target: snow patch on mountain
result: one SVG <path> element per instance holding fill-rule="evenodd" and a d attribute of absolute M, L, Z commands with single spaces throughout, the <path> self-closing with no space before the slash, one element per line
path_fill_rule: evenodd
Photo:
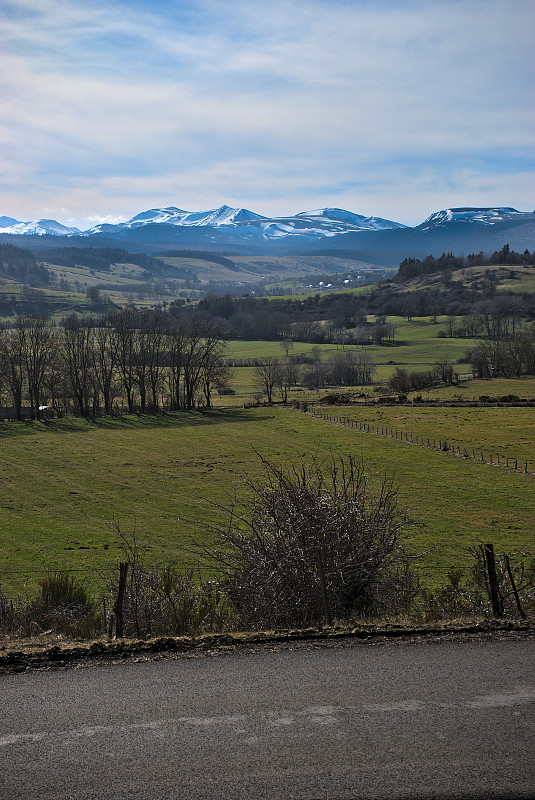
<path fill-rule="evenodd" d="M 207 211 L 193 212 L 180 209 L 175 207 L 159 208 L 140 213 L 127 222 L 122 224 L 122 228 L 136 228 L 148 224 L 160 223 L 181 226 L 206 226 L 215 227 L 266 218 L 242 208 L 232 208 L 226 205 L 219 208 Z"/>
<path fill-rule="evenodd" d="M 308 219 L 321 218 L 328 220 L 343 222 L 353 226 L 353 230 L 383 230 L 408 227 L 400 223 L 373 216 L 368 217 L 337 208 L 323 208 L 296 214 L 297 217 Z"/>
<path fill-rule="evenodd" d="M 491 225 L 509 219 L 525 216 L 525 213 L 510 207 L 491 207 L 485 208 L 464 207 L 458 208 L 445 209 L 432 214 L 418 227 L 424 231 L 430 227 L 450 222 L 457 221 L 472 223 L 483 225 Z"/>
<path fill-rule="evenodd" d="M 20 222 L 16 220 L 10 223 L 9 222 L 12 218 L 5 217 L 1 217 L 0 222 L 8 220 L 8 224 L 0 227 L 0 233 L 5 233 L 17 235 L 38 235 L 36 236 L 51 235 L 58 236 L 78 234 L 80 229 L 73 227 L 69 227 L 61 224 L 54 220 L 42 219 L 38 221 Z"/>
<path fill-rule="evenodd" d="M 36 222 L 22 222 L 7 216 L 0 217 L 0 233 L 27 235 L 83 236 L 88 237 L 103 235 L 121 240 L 134 239 L 141 241 L 145 235 L 149 241 L 156 241 L 160 235 L 166 239 L 211 241 L 215 244 L 224 241 L 258 243 L 278 240 L 301 241 L 305 244 L 348 233 L 409 229 L 404 224 L 373 216 L 369 217 L 342 209 L 329 207 L 300 212 L 292 216 L 266 217 L 246 209 L 224 206 L 206 211 L 189 211 L 173 206 L 153 208 L 138 214 L 125 222 L 103 222 L 83 232 L 52 220 L 40 220 Z M 438 231 L 449 223 L 458 223 L 466 230 L 465 226 L 486 227 L 503 221 L 531 219 L 533 215 L 510 207 L 490 207 L 484 208 L 465 207 L 447 209 L 433 213 L 413 231 Z M 193 231 L 174 234 L 173 228 L 205 228 L 197 234 Z M 160 225 L 165 226 L 167 231 L 158 231 Z"/>

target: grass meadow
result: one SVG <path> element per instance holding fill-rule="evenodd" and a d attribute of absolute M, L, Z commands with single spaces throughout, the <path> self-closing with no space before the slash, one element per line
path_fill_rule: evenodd
<path fill-rule="evenodd" d="M 528 471 L 535 473 L 535 413 L 532 407 L 444 407 L 438 408 L 413 406 L 363 406 L 356 406 L 329 408 L 327 412 L 337 417 L 374 426 L 375 430 L 383 429 L 386 436 L 388 431 L 395 429 L 398 433 L 436 442 L 436 446 L 445 441 L 451 446 L 465 450 L 479 458 L 482 452 L 488 458 L 491 453 L 494 460 L 515 462 L 523 469 L 528 464 Z"/>
<path fill-rule="evenodd" d="M 480 380 L 466 380 L 471 366 L 463 362 L 467 351 L 475 346 L 479 340 L 470 338 L 452 338 L 438 335 L 446 330 L 447 316 L 437 317 L 436 323 L 428 317 L 414 318 L 410 321 L 398 316 L 389 316 L 386 320 L 394 325 L 396 330 L 395 342 L 379 345 L 366 345 L 365 350 L 372 357 L 376 364 L 373 386 L 356 387 L 364 393 L 373 397 L 378 386 L 385 387 L 398 366 L 410 372 L 431 370 L 438 361 L 448 359 L 462 378 L 459 384 L 410 393 L 410 397 L 422 395 L 424 399 L 457 400 L 477 400 L 481 395 L 496 398 L 512 394 L 525 399 L 535 399 L 535 378 Z M 285 354 L 280 342 L 270 341 L 242 341 L 232 340 L 227 343 L 226 356 L 229 360 L 261 359 L 267 357 L 276 357 L 283 361 Z M 234 367 L 234 374 L 231 385 L 236 393 L 234 405 L 253 399 L 258 390 L 255 386 L 254 368 L 247 366 Z M 358 345 L 324 344 L 314 345 L 296 341 L 289 353 L 294 356 L 311 356 L 313 347 L 318 347 L 323 362 L 341 352 L 352 351 L 358 353 L 363 349 Z M 289 399 L 318 399 L 331 389 L 308 392 L 301 386 L 291 389 Z M 219 399 L 215 395 L 214 404 L 218 406 L 226 406 L 234 404 L 227 396 Z M 344 392 L 347 388 L 339 387 Z"/>
<path fill-rule="evenodd" d="M 401 441 L 332 424 L 296 410 L 280 407 L 242 408 L 255 394 L 253 367 L 237 367 L 233 378 L 234 397 L 214 397 L 217 408 L 210 412 L 179 413 L 150 417 L 105 418 L 92 422 L 80 418 L 31 423 L 0 422 L 0 584 L 11 592 L 33 592 L 48 569 L 70 570 L 93 585 L 101 583 L 122 557 L 116 527 L 128 534 L 134 532 L 148 546 L 147 559 L 159 564 L 173 558 L 191 564 L 186 548 L 191 538 L 206 540 L 212 526 L 226 522 L 222 508 L 246 492 L 245 481 L 263 478 L 259 455 L 288 466 L 350 454 L 362 462 L 376 486 L 388 474 L 399 487 L 400 501 L 419 525 L 413 533 L 412 551 L 422 554 L 423 581 L 435 586 L 453 564 L 469 563 L 467 548 L 481 541 L 493 542 L 499 551 L 534 550 L 535 477 Z M 533 408 L 432 408 L 415 405 L 335 407 L 332 414 L 463 447 L 529 463 L 535 473 L 535 416 Z M 376 381 L 384 384 L 396 368 L 427 369 L 444 356 L 456 363 L 472 341 L 438 337 L 446 318 L 434 325 L 429 318 L 409 321 L 399 318 L 388 318 L 397 325 L 396 344 L 367 347 L 378 365 Z M 423 399 L 476 399 L 483 395 L 497 398 L 512 394 L 525 398 L 535 398 L 535 378 L 488 381 L 474 380 L 421 392 Z M 279 342 L 230 342 L 226 354 L 232 360 L 284 355 Z M 297 386 L 289 397 L 318 399 L 332 389 L 309 393 Z M 319 345 L 322 359 L 331 357 L 342 345 Z M 310 354 L 313 345 L 295 342 L 292 354 Z M 363 388 L 364 392 L 374 397 L 376 385 Z"/>
<path fill-rule="evenodd" d="M 210 527 L 227 519 L 219 507 L 231 504 L 234 495 L 245 496 L 245 479 L 262 480 L 262 469 L 257 453 L 279 464 L 298 465 L 314 457 L 321 460 L 349 454 L 361 461 L 376 486 L 386 473 L 398 484 L 400 501 L 420 526 L 412 533 L 412 551 L 422 553 L 423 580 L 431 585 L 438 583 L 451 565 L 468 563 L 467 548 L 481 541 L 492 541 L 500 552 L 533 548 L 533 522 L 535 518 L 535 477 L 455 457 L 445 453 L 335 425 L 290 408 L 231 409 L 146 417 L 127 417 L 90 422 L 83 420 L 56 420 L 49 423 L 0 423 L 0 485 L 0 582 L 10 591 L 34 591 L 48 568 L 69 570 L 96 586 L 116 566 L 121 554 L 115 524 L 128 534 L 134 530 L 148 548 L 147 559 L 157 564 L 175 558 L 187 563 L 191 557 L 183 549 L 191 538 L 204 539 L 210 536 Z M 529 409 L 483 409 L 488 415 L 451 414 L 452 409 L 352 409 L 342 413 L 381 414 L 385 422 L 418 432 L 454 427 L 466 443 L 482 436 L 490 446 L 511 448 L 512 456 L 533 441 L 533 424 Z"/>

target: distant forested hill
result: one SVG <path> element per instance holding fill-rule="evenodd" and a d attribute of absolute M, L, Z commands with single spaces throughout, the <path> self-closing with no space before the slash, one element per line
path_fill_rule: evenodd
<path fill-rule="evenodd" d="M 29 250 L 9 244 L 0 244 L 0 277 L 1 277 L 34 287 L 44 287 L 50 284 L 50 275 L 47 269 L 36 261 L 34 254 Z"/>
<path fill-rule="evenodd" d="M 108 271 L 112 265 L 125 263 L 139 266 L 151 275 L 179 277 L 186 279 L 194 279 L 195 275 L 191 270 L 172 266 L 167 264 L 160 259 L 151 256 L 144 253 L 131 253 L 126 250 L 118 248 L 70 247 L 60 247 L 55 249 L 48 249 L 36 253 L 37 257 L 59 266 L 72 267 L 84 267 L 100 271 Z"/>
<path fill-rule="evenodd" d="M 452 255 L 454 253 L 444 253 L 437 258 L 430 255 L 422 260 L 415 258 L 405 258 L 400 264 L 396 278 L 397 282 L 424 275 L 450 270 L 464 269 L 476 266 L 491 265 L 517 266 L 535 263 L 535 253 L 531 253 L 526 249 L 522 254 L 511 250 L 508 244 L 504 244 L 501 250 L 493 252 L 490 256 L 483 253 L 471 254 L 465 257 Z"/>

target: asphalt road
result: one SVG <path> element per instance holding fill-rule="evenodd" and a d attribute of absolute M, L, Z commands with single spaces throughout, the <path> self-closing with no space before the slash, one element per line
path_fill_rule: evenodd
<path fill-rule="evenodd" d="M 535 640 L 367 644 L 360 641 L 327 647 L 289 647 L 279 650 L 99 666 L 63 672 L 25 673 L 0 677 L 0 797 L 4 800 L 32 798 L 79 799 L 183 798 L 339 800 L 345 798 L 535 798 Z"/>

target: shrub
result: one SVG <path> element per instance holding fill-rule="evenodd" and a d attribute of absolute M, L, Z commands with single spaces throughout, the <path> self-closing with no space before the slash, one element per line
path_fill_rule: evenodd
<path fill-rule="evenodd" d="M 29 604 L 28 613 L 31 622 L 43 629 L 48 629 L 68 635 L 84 637 L 97 634 L 101 627 L 101 621 L 94 604 L 84 584 L 68 573 L 57 571 L 48 573 L 46 577 L 39 581 L 41 596 Z"/>
<path fill-rule="evenodd" d="M 222 586 L 239 613 L 242 623 L 251 627 L 266 627 L 315 624 L 324 619 L 330 625 L 334 617 L 349 618 L 353 613 L 368 614 L 393 604 L 399 607 L 402 597 L 409 598 L 416 581 L 408 580 L 409 570 L 403 542 L 409 518 L 398 508 L 397 493 L 391 481 L 384 479 L 376 494 L 371 491 L 365 471 L 351 458 L 322 466 L 317 463 L 286 471 L 262 459 L 267 479 L 263 485 L 249 483 L 250 499 L 230 509 L 228 526 L 214 531 L 215 543 L 209 546 L 196 546 L 195 550 L 209 566 L 223 572 Z"/>
<path fill-rule="evenodd" d="M 13 602 L 4 592 L 0 584 L 0 631 L 5 631 L 13 629 L 16 616 L 16 610 Z"/>
<path fill-rule="evenodd" d="M 196 635 L 203 631 L 220 631 L 232 622 L 232 609 L 225 595 L 213 584 L 203 584 L 195 580 L 192 570 L 183 569 L 172 563 L 164 566 L 150 569 L 138 563 L 131 566 L 124 601 L 124 634 L 128 636 L 134 635 L 142 638 L 160 635 Z"/>
<path fill-rule="evenodd" d="M 146 564 L 147 546 L 135 531 L 124 532 L 118 523 L 113 523 L 122 547 L 124 562 L 127 566 L 125 589 L 122 608 L 122 631 L 125 636 L 147 637 L 161 635 L 194 635 L 204 631 L 220 631 L 232 625 L 234 612 L 226 596 L 215 584 L 201 581 L 192 569 L 184 568 L 173 562 L 150 566 Z M 112 581 L 110 588 L 111 598 L 117 598 L 118 582 Z"/>
<path fill-rule="evenodd" d="M 435 591 L 425 590 L 420 593 L 419 604 L 427 618 L 436 618 L 446 615 L 492 615 L 491 595 L 483 545 L 468 549 L 472 559 L 469 569 L 452 566 L 446 576 L 446 581 Z M 503 615 L 507 617 L 517 617 L 532 614 L 535 609 L 535 557 L 523 554 L 515 554 L 511 557 L 505 554 L 496 554 L 496 570 L 498 599 Z"/>

